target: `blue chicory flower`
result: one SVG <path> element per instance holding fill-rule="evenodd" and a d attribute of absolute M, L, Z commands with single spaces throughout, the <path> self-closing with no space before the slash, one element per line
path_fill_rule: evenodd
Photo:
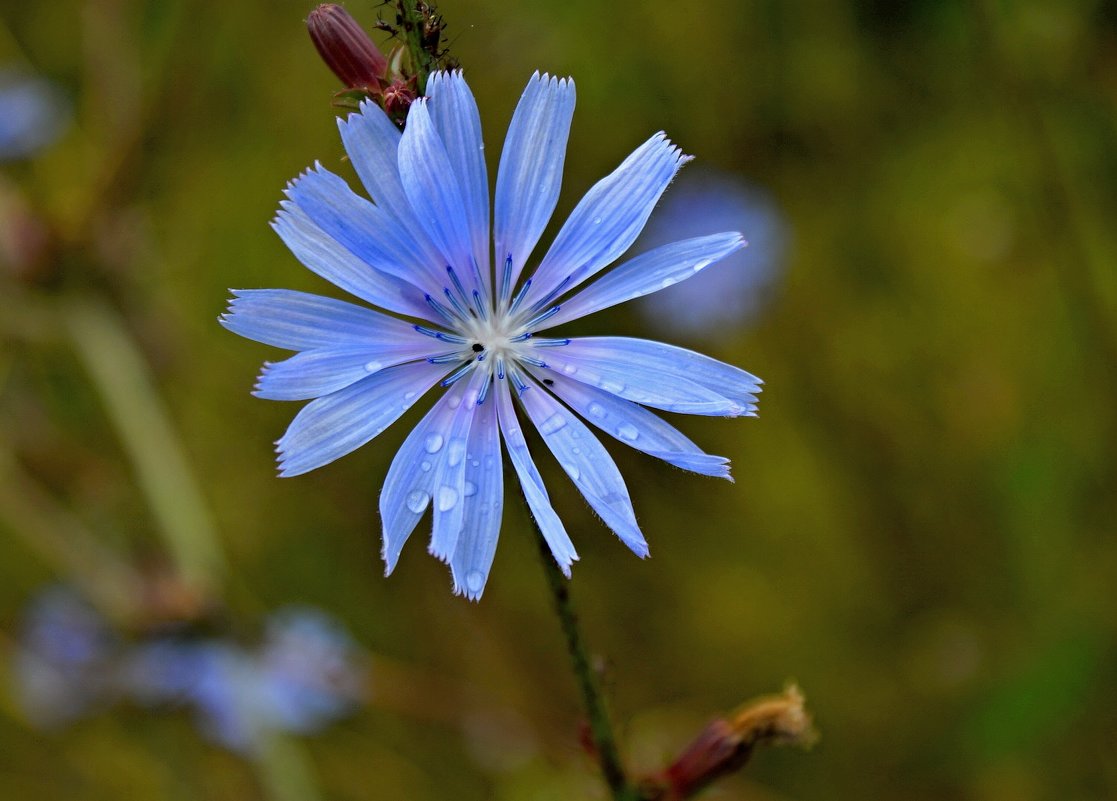
<path fill-rule="evenodd" d="M 445 390 L 403 443 L 390 468 L 380 498 L 386 573 L 393 571 L 403 546 L 429 506 L 434 517 L 430 552 L 450 565 L 455 592 L 479 599 L 493 562 L 503 509 L 502 441 L 533 514 L 558 564 L 568 576 L 577 553 L 550 500 L 526 443 L 513 398 L 596 513 L 641 558 L 649 553 L 623 479 L 611 457 L 581 418 L 634 448 L 690 471 L 729 479 L 728 459 L 708 454 L 647 408 L 714 416 L 754 416 L 760 380 L 743 370 L 678 347 L 635 338 L 539 336 L 548 329 L 684 280 L 745 245 L 736 231 L 694 238 L 661 247 L 625 262 L 586 288 L 581 286 L 619 258 L 636 239 L 661 195 L 689 157 L 658 132 L 585 194 L 529 277 L 524 269 L 556 206 L 575 97 L 574 82 L 536 73 L 530 80 L 513 116 L 500 161 L 492 211 L 491 259 L 489 187 L 477 105 L 460 72 L 432 74 L 425 97 L 412 106 L 403 133 L 371 102 L 338 124 L 350 161 L 375 204 L 354 193 L 343 179 L 318 165 L 290 184 L 273 228 L 309 269 L 358 298 L 397 316 L 339 300 L 288 290 L 237 290 L 221 323 L 242 336 L 298 353 L 282 362 L 266 364 L 253 394 L 275 400 L 309 400 L 277 443 L 281 476 L 300 475 L 333 461 L 375 438 L 436 384 Z"/>

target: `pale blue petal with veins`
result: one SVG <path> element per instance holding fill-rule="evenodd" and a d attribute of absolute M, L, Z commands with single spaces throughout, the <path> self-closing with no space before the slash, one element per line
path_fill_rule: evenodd
<path fill-rule="evenodd" d="M 593 510 L 641 558 L 649 553 L 621 473 L 585 420 L 625 444 L 689 471 L 729 479 L 728 458 L 707 454 L 648 408 L 700 415 L 755 416 L 760 380 L 745 371 L 682 348 L 644 340 L 613 337 L 573 338 L 539 334 L 559 325 L 687 279 L 745 245 L 740 233 L 730 232 L 674 243 L 629 261 L 587 285 L 628 250 L 687 157 L 660 132 L 650 138 L 581 199 L 534 270 L 526 266 L 557 204 L 575 98 L 573 81 L 534 74 L 514 113 L 499 164 L 490 225 L 487 171 L 477 106 L 461 72 L 433 74 L 427 98 L 415 101 L 402 136 L 372 102 L 339 124 L 345 147 L 372 203 L 353 192 L 342 179 L 317 165 L 291 184 L 274 227 L 299 259 L 313 271 L 376 309 L 286 290 L 237 290 L 221 323 L 239 335 L 298 353 L 284 361 L 266 364 L 255 393 L 271 399 L 310 400 L 278 443 L 281 476 L 298 475 L 333 461 L 371 440 L 432 389 L 440 396 L 395 455 L 380 497 L 385 568 L 391 573 L 408 538 L 429 508 L 433 521 L 429 551 L 450 566 L 455 591 L 476 601 L 483 592 L 493 562 L 503 509 L 503 456 L 506 449 L 533 516 L 561 569 L 568 575 L 577 553 L 551 502 L 520 426 L 526 416 Z"/>

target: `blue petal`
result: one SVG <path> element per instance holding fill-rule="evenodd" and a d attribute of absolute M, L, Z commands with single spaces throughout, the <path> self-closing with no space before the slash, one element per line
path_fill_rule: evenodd
<path fill-rule="evenodd" d="M 532 286 L 525 300 L 528 304 L 548 298 L 559 286 L 565 292 L 584 281 L 615 260 L 629 248 L 643 228 L 653 208 L 681 166 L 689 159 L 660 132 L 640 146 L 615 171 L 592 187 L 570 215 L 532 278 Z"/>
<path fill-rule="evenodd" d="M 573 81 L 535 73 L 528 83 L 514 113 L 505 141 L 498 172 L 495 196 L 494 235 L 497 275 L 502 275 L 505 259 L 511 256 L 513 269 L 510 283 L 514 285 L 553 213 L 558 200 L 570 126 L 575 104 L 575 89 Z M 498 286 L 502 292 L 511 292 L 502 282 Z"/>
<path fill-rule="evenodd" d="M 374 438 L 406 411 L 417 399 L 447 373 L 444 365 L 433 365 L 424 361 L 390 368 L 374 374 L 339 391 L 312 401 L 299 412 L 277 444 L 281 477 L 302 474 L 340 458 Z"/>
<path fill-rule="evenodd" d="M 605 349 L 589 349 L 576 347 L 581 340 L 573 339 L 565 347 L 537 348 L 538 357 L 557 375 L 571 378 L 630 401 L 672 412 L 710 416 L 740 416 L 748 411 L 747 407 L 685 376 L 677 368 L 671 371 L 649 370 L 644 365 L 630 361 Z"/>
<path fill-rule="evenodd" d="M 763 382 L 755 376 L 741 369 L 696 352 L 654 341 L 622 337 L 586 337 L 571 340 L 569 345 L 559 349 L 563 356 L 579 360 L 602 361 L 626 365 L 631 370 L 657 376 L 668 381 L 690 381 L 718 394 L 741 407 L 731 416 L 742 415 L 755 416 L 757 397 Z"/>
<path fill-rule="evenodd" d="M 377 206 L 404 227 L 414 230 L 414 214 L 407 200 L 400 178 L 398 164 L 398 148 L 402 133 L 380 107 L 370 100 L 360 105 L 360 113 L 350 114 L 347 119 L 338 119 L 338 127 L 348 156 L 361 181 Z"/>
<path fill-rule="evenodd" d="M 690 239 L 660 247 L 640 255 L 615 268 L 602 278 L 563 303 L 560 311 L 547 321 L 540 330 L 579 318 L 638 297 L 653 293 L 690 278 L 712 264 L 745 246 L 745 242 L 739 233 L 725 233 Z"/>
<path fill-rule="evenodd" d="M 293 205 L 280 211 L 271 226 L 300 262 L 312 271 L 340 288 L 369 303 L 394 312 L 428 319 L 432 311 L 424 299 L 424 293 L 408 282 L 373 268 L 320 228 L 305 213 Z"/>
<path fill-rule="evenodd" d="M 653 413 L 638 405 L 580 382 L 555 377 L 549 388 L 576 411 L 592 423 L 625 444 L 687 470 L 716 477 L 730 478 L 727 458 L 707 454 L 679 431 Z M 531 370 L 538 379 L 543 371 Z"/>
<path fill-rule="evenodd" d="M 495 404 L 489 401 L 477 407 L 470 431 L 467 453 L 463 502 L 464 506 L 463 526 L 450 563 L 456 592 L 465 595 L 471 600 L 480 600 L 494 559 L 501 523 L 503 507 L 503 480 L 500 435 Z"/>
<path fill-rule="evenodd" d="M 475 369 L 470 374 L 467 385 L 456 406 L 446 439 L 445 456 L 438 465 L 432 496 L 433 500 L 433 527 L 429 553 L 448 563 L 453 554 L 462 530 L 465 511 L 464 497 L 469 435 L 475 414 L 479 394 L 484 383 L 490 379 L 487 370 Z M 467 384 L 466 379 L 461 379 L 457 384 Z"/>
<path fill-rule="evenodd" d="M 408 122 L 399 147 L 399 168 L 404 190 L 421 226 L 441 254 L 441 267 L 452 266 L 469 290 L 480 289 L 479 268 L 473 259 L 471 235 L 464 197 L 445 146 L 436 131 L 425 98 L 412 103 L 408 113 Z"/>
<path fill-rule="evenodd" d="M 541 477 L 532 459 L 518 419 L 514 411 L 507 380 L 497 381 L 494 389 L 500 426 L 505 443 L 532 515 L 561 570 L 569 579 L 571 572 L 571 564 L 579 557 L 560 519 L 554 510 Z"/>
<path fill-rule="evenodd" d="M 261 290 L 232 290 L 233 295 L 227 311 L 218 321 L 229 330 L 249 339 L 289 350 L 305 350 L 375 343 L 387 339 L 410 339 L 417 335 L 410 324 L 351 303 L 317 295 L 285 289 L 265 289 Z"/>
<path fill-rule="evenodd" d="M 452 72 L 435 72 L 429 78 L 426 91 L 431 100 L 428 107 L 436 132 L 446 148 L 447 155 L 461 190 L 472 246 L 473 257 L 482 270 L 482 277 L 488 287 L 490 238 L 489 221 L 489 187 L 479 113 L 475 100 L 460 70 Z"/>
<path fill-rule="evenodd" d="M 369 344 L 364 347 L 332 348 L 303 351 L 283 361 L 265 363 L 253 394 L 264 399 L 287 401 L 305 400 L 331 394 L 379 371 L 402 363 L 426 357 L 431 354 L 431 340 L 423 336 L 424 341 L 386 342 L 382 344 Z"/>
<path fill-rule="evenodd" d="M 291 200 L 280 204 L 288 213 L 297 208 L 317 226 L 368 266 L 429 291 L 438 291 L 445 281 L 435 256 L 425 251 L 409 232 L 366 199 L 354 193 L 343 179 L 316 164 L 315 169 L 309 170 L 289 185 L 286 193 Z"/>
<path fill-rule="evenodd" d="M 382 554 L 388 575 L 394 570 L 403 547 L 430 504 L 435 481 L 441 471 L 441 464 L 448 451 L 446 445 L 456 410 L 461 405 L 465 387 L 464 382 L 458 380 L 438 401 L 410 433 L 394 458 L 385 480 L 379 503 L 383 529 L 383 543 Z"/>
<path fill-rule="evenodd" d="M 556 458 L 587 501 L 602 519 L 632 551 L 642 558 L 648 555 L 648 547 L 636 521 L 628 492 L 620 472 L 604 447 L 592 432 L 572 413 L 539 385 L 529 379 L 529 389 L 520 396 L 521 403 Z"/>

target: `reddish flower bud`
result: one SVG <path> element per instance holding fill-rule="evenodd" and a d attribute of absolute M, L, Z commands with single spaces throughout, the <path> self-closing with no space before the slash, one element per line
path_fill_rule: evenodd
<path fill-rule="evenodd" d="M 409 83 L 398 79 L 383 90 L 383 107 L 388 114 L 397 120 L 405 118 L 410 105 L 416 98 L 416 93 Z"/>
<path fill-rule="evenodd" d="M 340 78 L 347 88 L 364 90 L 374 94 L 380 91 L 387 66 L 387 60 L 374 44 L 368 35 L 345 9 L 335 4 L 321 4 L 309 14 L 306 22 L 311 39 L 326 65 Z"/>

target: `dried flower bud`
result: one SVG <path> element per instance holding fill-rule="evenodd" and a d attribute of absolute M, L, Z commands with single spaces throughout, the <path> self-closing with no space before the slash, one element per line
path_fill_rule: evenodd
<path fill-rule="evenodd" d="M 348 88 L 363 90 L 373 94 L 380 92 L 387 65 L 387 61 L 368 35 L 345 9 L 335 4 L 318 5 L 309 15 L 306 22 L 311 39 L 323 60 Z"/>
<path fill-rule="evenodd" d="M 748 760 L 755 746 L 760 744 L 809 746 L 816 740 L 816 734 L 802 694 L 793 684 L 780 695 L 759 699 L 741 707 L 728 719 L 718 719 L 711 722 L 664 772 L 648 781 L 643 790 L 644 797 L 658 801 L 679 801 L 690 798 L 717 779 L 740 769 Z"/>

